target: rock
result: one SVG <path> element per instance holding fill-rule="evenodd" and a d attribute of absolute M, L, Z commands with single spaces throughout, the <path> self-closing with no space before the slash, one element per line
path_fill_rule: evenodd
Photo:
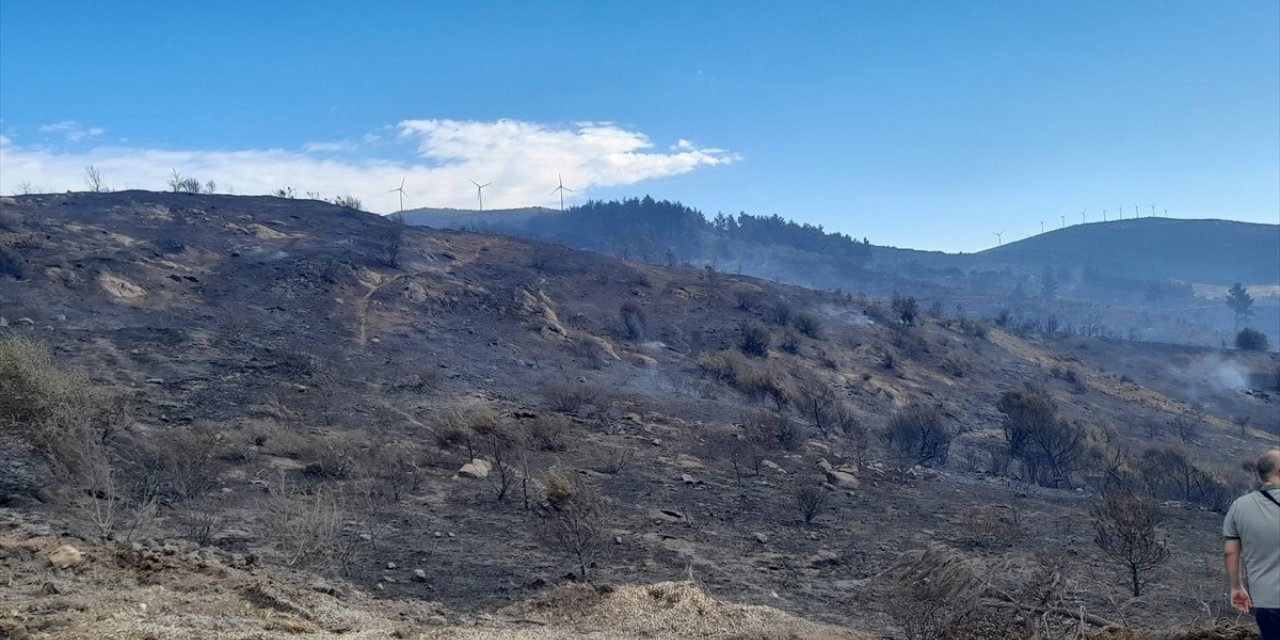
<path fill-rule="evenodd" d="M 761 460 L 761 466 L 776 472 L 780 474 L 786 474 L 786 470 L 776 463 L 772 461 L 768 460 Z"/>
<path fill-rule="evenodd" d="M 82 553 L 76 547 L 69 545 L 62 545 L 49 554 L 48 560 L 53 567 L 60 569 L 64 569 L 77 566 L 83 563 L 84 558 Z"/>
<path fill-rule="evenodd" d="M 478 479 L 482 479 L 486 478 L 492 469 L 491 463 L 482 459 L 477 458 L 463 465 L 458 471 L 456 475 L 460 477 Z"/>
<path fill-rule="evenodd" d="M 432 535 L 436 538 L 440 538 L 443 537 L 443 533 L 439 531 L 435 531 Z"/>
<path fill-rule="evenodd" d="M 766 544 L 769 539 L 767 535 L 761 532 L 757 532 L 753 534 L 753 538 L 760 544 Z"/>
<path fill-rule="evenodd" d="M 663 442 L 660 438 L 654 438 L 650 440 L 650 442 L 653 446 L 660 447 L 662 446 Z"/>
<path fill-rule="evenodd" d="M 413 573 L 413 580 L 416 582 L 425 583 L 427 580 L 427 575 L 424 569 L 415 569 Z"/>
<path fill-rule="evenodd" d="M 918 465 L 916 465 L 907 471 L 905 475 L 910 478 L 914 479 L 929 480 L 934 480 L 938 478 L 938 473 L 931 469 Z"/>
<path fill-rule="evenodd" d="M 2 316 L 0 316 L 0 328 L 6 327 L 9 326 L 8 320 Z"/>
<path fill-rule="evenodd" d="M 688 474 L 682 474 L 681 479 L 682 482 L 687 485 L 692 485 L 701 484 L 701 481 L 696 479 L 692 476 Z"/>
<path fill-rule="evenodd" d="M 17 318 L 16 322 L 20 326 L 33 326 L 35 323 L 31 318 L 27 317 Z"/>
<path fill-rule="evenodd" d="M 834 467 L 825 459 L 819 460 L 819 466 L 825 475 L 827 482 L 836 487 L 842 489 L 857 489 L 860 483 L 857 476 L 856 468 L 846 466 L 838 467 Z"/>
<path fill-rule="evenodd" d="M 397 568 L 397 564 L 394 562 L 387 562 L 385 567 L 389 570 L 393 570 Z"/>
<path fill-rule="evenodd" d="M 163 378 L 154 377 L 148 378 L 144 381 L 148 384 L 161 385 L 165 384 L 165 380 Z"/>
<path fill-rule="evenodd" d="M 447 625 L 447 619 L 441 615 L 433 615 L 426 618 L 424 622 L 427 626 L 440 627 Z"/>
<path fill-rule="evenodd" d="M 698 458 L 687 454 L 679 454 L 674 461 L 675 466 L 683 470 L 689 471 L 706 469 L 706 465 Z"/>

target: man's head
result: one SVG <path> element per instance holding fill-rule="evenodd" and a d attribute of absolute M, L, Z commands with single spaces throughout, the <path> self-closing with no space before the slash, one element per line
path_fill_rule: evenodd
<path fill-rule="evenodd" d="M 1261 455 L 1256 464 L 1257 472 L 1264 483 L 1280 483 L 1280 448 L 1274 448 L 1268 450 Z"/>

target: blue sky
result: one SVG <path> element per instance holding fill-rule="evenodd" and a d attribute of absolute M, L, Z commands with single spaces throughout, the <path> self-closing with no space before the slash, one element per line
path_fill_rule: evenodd
<path fill-rule="evenodd" d="M 472 178 L 487 183 L 487 207 L 552 204 L 557 171 L 579 199 L 643 195 L 680 200 L 705 212 L 776 213 L 896 246 L 969 251 L 1039 232 L 1039 220 L 1076 222 L 1155 206 L 1171 215 L 1280 223 L 1280 4 L 1271 0 L 1122 2 L 977 1 L 973 2 L 457 2 L 80 2 L 1 0 L 0 10 L 0 191 L 83 189 L 83 166 L 94 163 L 111 187 L 162 188 L 170 168 L 245 194 L 286 186 L 330 196 L 353 192 L 380 213 L 398 206 L 389 190 L 407 176 L 408 206 L 473 206 Z"/>

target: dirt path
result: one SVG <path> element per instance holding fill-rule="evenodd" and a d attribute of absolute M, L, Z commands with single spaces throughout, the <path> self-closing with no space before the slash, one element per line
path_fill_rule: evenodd
<path fill-rule="evenodd" d="M 412 274 L 402 274 L 394 277 L 389 280 L 371 288 L 365 295 L 360 298 L 357 312 L 359 317 L 358 334 L 358 343 L 362 346 L 367 345 L 368 339 L 368 308 L 371 298 L 377 293 L 384 288 L 403 279 L 413 277 L 420 274 L 414 273 Z"/>

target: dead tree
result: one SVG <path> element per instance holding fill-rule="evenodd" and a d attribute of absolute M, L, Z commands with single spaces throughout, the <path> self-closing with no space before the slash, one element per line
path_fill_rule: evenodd
<path fill-rule="evenodd" d="M 577 567 L 580 580 L 587 583 L 591 580 L 593 566 L 597 557 L 605 547 L 603 504 L 596 492 L 577 480 L 557 472 L 551 472 L 545 479 L 547 509 L 545 513 L 543 539 L 545 544 L 572 557 Z"/>
<path fill-rule="evenodd" d="M 1095 506 L 1092 511 L 1096 545 L 1109 557 L 1123 566 L 1127 575 L 1133 596 L 1139 598 L 1144 587 L 1149 584 L 1156 569 L 1169 559 L 1170 552 L 1166 544 L 1157 539 L 1157 527 L 1161 521 L 1160 513 L 1153 504 L 1131 496 L 1117 496 L 1109 498 Z"/>

